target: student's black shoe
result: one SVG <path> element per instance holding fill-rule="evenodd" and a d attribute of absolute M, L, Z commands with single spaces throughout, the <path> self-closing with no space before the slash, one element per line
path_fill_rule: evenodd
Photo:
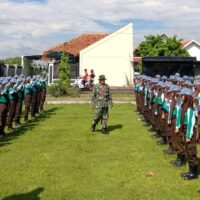
<path fill-rule="evenodd" d="M 151 136 L 153 138 L 160 138 L 161 137 L 159 133 L 156 133 Z"/>
<path fill-rule="evenodd" d="M 163 151 L 165 153 L 163 154 L 171 155 L 176 153 L 176 151 L 171 148 L 169 148 Z"/>
<path fill-rule="evenodd" d="M 16 123 L 14 124 L 18 127 L 21 127 L 23 125 L 20 123 Z"/>
<path fill-rule="evenodd" d="M 11 127 L 9 128 L 8 129 L 8 133 L 11 133 L 15 130 Z"/>
<path fill-rule="evenodd" d="M 94 132 L 95 132 L 96 124 L 92 124 L 91 131 Z"/>
<path fill-rule="evenodd" d="M 155 129 L 152 127 L 147 130 L 150 132 L 155 132 Z"/>
<path fill-rule="evenodd" d="M 157 145 L 166 145 L 167 143 L 167 141 L 163 138 L 160 139 L 162 140 L 157 141 Z"/>
<path fill-rule="evenodd" d="M 173 165 L 176 167 L 181 167 L 185 165 L 186 163 L 185 155 L 178 155 L 178 159 L 177 160 Z"/>

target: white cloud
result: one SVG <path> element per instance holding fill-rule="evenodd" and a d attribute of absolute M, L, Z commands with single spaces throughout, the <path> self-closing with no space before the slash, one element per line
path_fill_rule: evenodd
<path fill-rule="evenodd" d="M 142 39 L 144 35 L 152 33 L 165 33 L 170 35 L 177 34 L 186 39 L 192 38 L 200 40 L 200 34 L 198 34 L 200 27 L 200 21 L 199 10 L 200 2 L 193 0 L 189 1 L 183 0 L 125 0 L 100 0 L 96 1 L 90 0 L 81 0 L 77 1 L 71 0 L 48 0 L 44 3 L 35 2 L 31 1 L 23 3 L 19 3 L 19 1 L 1 0 L 0 3 L 0 57 L 3 57 L 16 55 L 40 53 L 45 49 L 53 45 L 69 39 L 76 35 L 86 32 L 95 32 L 114 31 L 108 26 L 104 26 L 97 22 L 100 21 L 112 24 L 117 27 L 122 24 L 121 21 L 133 21 L 144 20 L 144 27 L 135 25 L 135 42 L 136 44 Z M 150 23 L 152 22 L 159 22 L 157 23 Z"/>

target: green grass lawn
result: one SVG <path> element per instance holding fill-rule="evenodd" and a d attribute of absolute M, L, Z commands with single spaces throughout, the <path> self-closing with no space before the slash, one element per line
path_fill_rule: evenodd
<path fill-rule="evenodd" d="M 151 133 L 138 121 L 138 117 L 133 106 L 128 104 L 124 105 L 118 104 L 111 110 L 109 123 L 110 135 L 101 135 L 99 125 L 96 134 L 90 132 L 92 113 L 89 105 L 70 105 L 50 106 L 46 107 L 47 112 L 34 121 L 32 121 L 5 138 L 0 140 L 0 199 L 7 200 L 72 200 L 77 199 L 96 200 L 129 200 L 133 199 L 140 200 L 170 200 L 187 200 L 200 199 L 200 195 L 195 191 L 200 188 L 200 180 L 188 181 L 183 181 L 179 174 L 187 170 L 187 166 L 180 169 L 173 168 L 169 163 L 176 156 L 169 156 L 163 155 L 162 151 L 167 146 L 161 147 L 156 145 L 156 140 L 150 138 Z M 150 177 L 144 176 L 149 172 L 154 172 L 156 176 Z"/>

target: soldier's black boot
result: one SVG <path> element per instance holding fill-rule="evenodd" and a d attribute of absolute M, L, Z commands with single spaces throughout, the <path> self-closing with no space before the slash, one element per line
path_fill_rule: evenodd
<path fill-rule="evenodd" d="M 197 165 L 195 166 L 189 166 L 189 173 L 188 173 L 184 176 L 184 180 L 191 180 L 199 178 L 198 177 L 198 166 Z"/>
<path fill-rule="evenodd" d="M 185 165 L 186 163 L 185 155 L 178 155 L 178 159 L 179 158 L 173 165 L 176 167 L 181 167 Z"/>
<path fill-rule="evenodd" d="M 105 126 L 103 129 L 102 127 L 102 133 L 104 134 L 108 134 L 108 130 Z"/>
<path fill-rule="evenodd" d="M 93 123 L 91 129 L 92 132 L 95 132 L 96 124 Z"/>

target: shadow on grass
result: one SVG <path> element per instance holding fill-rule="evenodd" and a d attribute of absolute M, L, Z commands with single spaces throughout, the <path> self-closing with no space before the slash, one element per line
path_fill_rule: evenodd
<path fill-rule="evenodd" d="M 123 127 L 123 125 L 119 124 L 118 125 L 108 126 L 108 129 L 109 133 L 114 131 L 115 130 L 124 128 Z M 97 130 L 95 131 L 101 133 L 102 130 Z"/>
<path fill-rule="evenodd" d="M 31 119 L 28 123 L 23 124 L 22 127 L 15 129 L 13 133 L 8 134 L 4 137 L 0 139 L 0 147 L 2 147 L 11 144 L 10 140 L 11 142 L 14 138 L 15 139 L 24 134 L 28 131 L 32 130 L 41 122 L 46 120 L 46 119 L 51 117 L 51 115 L 55 114 L 55 112 L 59 109 L 61 109 L 61 107 L 57 108 L 54 108 L 47 110 L 35 119 Z"/>
<path fill-rule="evenodd" d="M 110 131 L 110 132 L 115 130 L 118 129 L 122 129 L 123 127 L 123 125 L 119 124 L 118 125 L 108 126 L 108 131 Z"/>
<path fill-rule="evenodd" d="M 40 200 L 41 198 L 39 197 L 40 193 L 42 193 L 44 190 L 44 188 L 40 187 L 28 193 L 16 194 L 3 198 L 2 200 Z"/>

